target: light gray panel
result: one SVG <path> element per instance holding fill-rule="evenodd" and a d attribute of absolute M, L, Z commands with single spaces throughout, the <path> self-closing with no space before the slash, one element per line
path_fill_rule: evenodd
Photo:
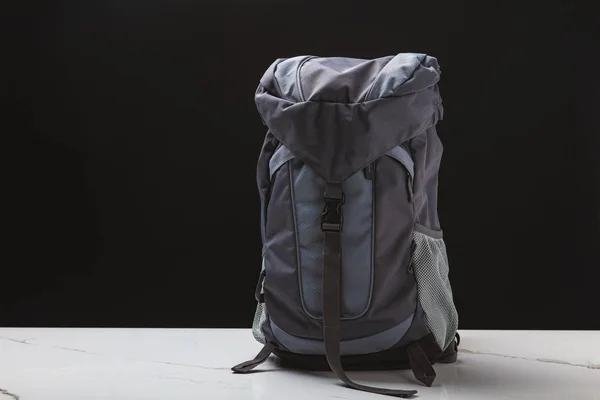
<path fill-rule="evenodd" d="M 340 350 L 342 355 L 351 355 L 375 353 L 389 349 L 402 338 L 409 328 L 412 322 L 414 314 L 413 314 L 398 324 L 389 329 L 370 336 L 362 337 L 357 339 L 343 340 L 340 343 Z M 274 335 L 277 340 L 290 351 L 299 354 L 307 354 L 320 355 L 325 354 L 324 342 L 319 340 L 306 339 L 292 335 L 284 331 L 270 320 L 271 327 Z"/>
<path fill-rule="evenodd" d="M 342 233 L 342 319 L 357 318 L 364 314 L 368 308 L 371 296 L 373 277 L 372 247 L 373 201 L 373 182 L 365 178 L 363 172 L 358 172 L 342 184 L 345 195 L 344 214 L 344 223 Z M 323 257 L 323 235 L 320 224 L 324 203 L 323 193 L 324 189 L 324 181 L 309 167 L 298 161 L 291 164 L 291 177 L 292 181 L 299 254 L 299 276 L 303 305 L 308 315 L 314 318 L 322 318 L 322 279 Z"/>

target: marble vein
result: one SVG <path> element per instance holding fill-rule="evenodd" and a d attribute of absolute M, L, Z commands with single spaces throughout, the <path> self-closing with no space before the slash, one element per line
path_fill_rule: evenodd
<path fill-rule="evenodd" d="M 93 355 L 97 355 L 102 356 L 102 354 L 98 353 L 91 352 L 86 350 L 79 349 L 66 347 L 60 346 L 48 346 L 52 348 L 68 351 L 84 353 Z"/>
<path fill-rule="evenodd" d="M 173 380 L 184 381 L 194 383 L 202 384 L 206 383 L 205 381 L 201 381 L 188 378 L 176 377 L 172 377 L 158 376 L 153 378 L 163 380 Z"/>
<path fill-rule="evenodd" d="M 10 397 L 15 400 L 19 400 L 20 398 L 19 396 L 4 389 L 0 388 L 0 394 Z"/>
<path fill-rule="evenodd" d="M 86 350 L 66 347 L 61 346 L 47 345 L 43 345 L 42 343 L 42 346 L 68 351 L 77 352 L 95 355 L 102 355 L 102 354 L 91 352 Z M 28 343 L 31 341 L 37 339 L 35 338 L 27 339 L 23 340 L 19 340 L 11 338 L 4 337 L 0 337 L 0 340 L 4 340 L 16 343 L 28 345 L 34 345 L 33 343 Z M 35 345 L 39 345 L 40 344 L 35 344 Z"/>
<path fill-rule="evenodd" d="M 156 363 L 160 364 L 178 366 L 196 368 L 204 369 L 209 370 L 230 370 L 230 367 L 213 367 L 191 364 L 179 363 L 166 361 L 154 360 L 150 360 L 134 358 L 124 358 L 131 361 L 152 363 Z M 96 353 L 81 349 L 72 348 L 60 346 L 49 345 L 45 345 L 46 347 L 58 349 L 66 351 L 83 353 L 86 354 L 101 356 L 105 356 L 100 353 Z M 4 337 L 0 337 L 0 340 L 4 340 L 27 345 L 33 344 L 27 342 L 35 339 L 20 340 Z"/>
<path fill-rule="evenodd" d="M 152 363 L 156 363 L 160 364 L 178 366 L 196 368 L 210 370 L 229 370 L 232 368 L 228 367 L 212 367 L 193 364 L 178 363 L 174 362 L 154 360 L 150 360 L 134 358 L 127 358 L 127 360 L 142 362 Z"/>
<path fill-rule="evenodd" d="M 585 364 L 575 363 L 561 360 L 546 358 L 533 358 L 489 352 L 471 350 L 463 348 L 458 351 L 465 354 L 478 355 L 483 355 L 513 359 L 552 364 L 576 367 L 596 370 L 600 370 L 600 364 L 591 363 Z M 151 360 L 135 358 L 125 358 L 128 360 L 133 361 L 168 365 L 218 371 L 221 370 L 230 370 L 230 367 L 215 367 L 158 360 Z M 43 346 L 72 352 L 76 352 L 93 355 L 103 356 L 103 354 L 91 352 L 83 349 L 79 349 L 60 346 L 48 345 L 40 344 Z M 0 340 L 3 340 L 24 345 L 41 345 L 37 343 L 29 343 L 37 339 L 35 338 L 23 339 L 21 340 L 8 337 L 0 337 Z M 17 400 L 20 398 L 0 388 L 0 394 L 9 395 Z M 197 381 L 189 380 L 191 382 L 202 383 Z"/>
<path fill-rule="evenodd" d="M 487 352 L 474 351 L 463 348 L 459 350 L 459 354 L 461 352 L 466 354 L 479 355 L 483 355 L 501 357 L 505 358 L 522 360 L 545 363 L 554 364 L 584 368 L 596 370 L 600 370 L 600 364 L 583 364 L 573 363 L 565 361 L 552 359 L 536 358 L 531 358 L 516 356 Z"/>
<path fill-rule="evenodd" d="M 23 344 L 30 345 L 29 341 L 35 340 L 37 338 L 35 338 L 20 340 L 4 337 L 0 337 L 0 340 L 5 340 L 17 343 Z"/>

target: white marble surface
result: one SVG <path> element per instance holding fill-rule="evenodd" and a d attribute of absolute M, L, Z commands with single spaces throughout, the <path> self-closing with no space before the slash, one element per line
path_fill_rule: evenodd
<path fill-rule="evenodd" d="M 356 391 L 340 386 L 331 373 L 315 373 L 281 370 L 270 360 L 257 369 L 265 372 L 234 376 L 229 370 L 232 365 L 253 357 L 261 346 L 253 340 L 250 330 L 88 329 L 0 329 L 0 400 L 174 400 L 225 399 L 296 400 L 329 399 L 373 399 L 386 397 Z M 600 332 L 461 331 L 462 340 L 458 363 L 451 365 L 436 365 L 438 376 L 433 388 L 424 387 L 415 382 L 410 371 L 371 372 L 354 372 L 349 374 L 359 382 L 401 388 L 416 388 L 419 392 L 418 399 L 541 399 L 570 399 L 600 400 Z"/>

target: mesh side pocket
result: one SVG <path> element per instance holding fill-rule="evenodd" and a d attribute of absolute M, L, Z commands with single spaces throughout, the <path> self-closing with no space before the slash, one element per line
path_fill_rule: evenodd
<path fill-rule="evenodd" d="M 414 271 L 416 276 L 418 291 L 418 299 L 426 315 L 427 324 L 441 349 L 444 350 L 454 339 L 458 326 L 458 315 L 453 300 L 451 287 L 448 276 L 449 272 L 449 267 L 445 244 L 442 238 L 437 239 L 420 232 L 414 231 L 413 236 L 416 246 L 412 259 Z"/>
<path fill-rule="evenodd" d="M 262 329 L 263 324 L 266 323 L 266 308 L 264 303 L 258 303 L 254 317 L 252 328 L 252 332 L 255 339 L 261 344 L 265 344 L 265 337 L 264 333 Z"/>
<path fill-rule="evenodd" d="M 252 332 L 254 337 L 259 343 L 264 344 L 266 343 L 264 332 L 262 328 L 266 321 L 267 312 L 265 304 L 258 302 L 253 321 Z M 264 293 L 264 280 L 262 281 L 260 293 Z M 261 273 L 262 275 L 265 269 L 264 260 L 263 261 Z"/>

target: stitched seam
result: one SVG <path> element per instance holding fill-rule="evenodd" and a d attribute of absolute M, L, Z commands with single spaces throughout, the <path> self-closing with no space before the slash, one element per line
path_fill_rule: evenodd
<path fill-rule="evenodd" d="M 429 228 L 421 224 L 415 222 L 414 231 L 424 235 L 434 240 L 442 240 L 443 238 L 443 232 L 444 231 L 435 229 Z"/>
<path fill-rule="evenodd" d="M 296 71 L 296 84 L 301 101 L 304 103 L 305 99 L 301 84 L 300 79 L 301 70 L 305 63 L 310 60 L 318 57 L 316 56 L 309 56 L 305 58 L 300 62 Z"/>
<path fill-rule="evenodd" d="M 302 307 L 306 313 L 307 311 L 304 305 L 304 298 L 302 284 L 302 278 L 301 263 L 300 250 L 299 237 L 297 215 L 296 208 L 295 195 L 293 173 L 292 163 L 290 162 L 288 165 L 288 170 L 290 190 L 290 195 L 292 214 L 294 233 L 295 237 L 296 257 L 298 280 L 298 287 L 300 294 L 300 300 L 302 304 Z"/>
<path fill-rule="evenodd" d="M 305 314 L 309 317 L 316 320 L 321 320 L 322 318 L 317 317 L 312 314 L 308 309 L 305 304 L 303 289 L 302 268 L 300 247 L 297 214 L 296 209 L 295 192 L 294 183 L 292 162 L 288 162 L 288 167 L 290 183 L 290 194 L 292 205 L 292 214 L 296 246 L 297 273 L 298 275 L 298 287 L 300 294 L 300 300 L 302 308 Z"/>
<path fill-rule="evenodd" d="M 370 278 L 370 287 L 368 299 L 364 309 L 360 312 L 358 314 L 339 318 L 343 321 L 355 320 L 360 318 L 364 316 L 370 309 L 372 300 L 374 284 L 374 261 L 375 255 L 374 251 L 375 235 L 375 186 L 373 182 L 372 184 L 371 191 L 372 195 L 371 200 L 372 200 L 372 204 L 371 239 L 371 260 L 370 267 L 371 271 Z M 362 174 L 362 169 L 356 172 Z"/>
<path fill-rule="evenodd" d="M 414 165 L 414 161 L 412 157 L 410 155 L 403 147 L 399 145 L 395 147 L 392 150 L 395 148 L 399 148 L 408 155 L 408 156 L 413 162 L 413 170 L 411 171 L 409 167 L 405 164 L 405 162 L 395 155 L 396 154 L 391 153 L 391 150 L 383 154 L 395 160 L 401 164 L 404 168 L 411 176 L 414 181 L 414 169 L 415 169 Z"/>
<path fill-rule="evenodd" d="M 388 149 L 374 157 L 369 159 L 368 161 L 361 165 L 359 169 L 346 178 L 347 179 L 355 173 L 363 169 L 368 165 L 382 156 L 387 152 L 395 147 L 400 145 L 402 143 L 397 143 L 390 146 L 384 146 L 388 148 Z M 436 115 L 435 111 L 432 115 L 433 119 L 432 123 L 428 125 L 423 129 L 419 131 L 412 136 L 412 138 L 416 137 L 426 132 L 427 130 L 436 125 L 437 120 L 436 119 Z M 298 159 L 302 160 L 302 158 L 296 155 L 297 150 L 292 146 L 282 140 L 278 136 L 278 140 L 285 146 L 293 153 L 295 154 Z M 340 183 L 342 182 L 332 181 L 330 182 L 336 183 Z M 274 136 L 277 133 L 273 132 Z"/>
<path fill-rule="evenodd" d="M 374 85 L 377 81 L 383 72 L 384 70 L 388 65 L 395 57 L 392 57 L 382 68 L 375 77 L 372 82 L 367 92 L 363 98 L 364 99 L 370 98 L 369 97 L 372 91 Z"/>
<path fill-rule="evenodd" d="M 420 57 L 422 58 L 417 58 L 419 59 L 419 63 L 415 68 L 407 79 L 393 91 L 392 95 L 396 94 L 397 91 L 407 82 L 411 80 L 414 76 L 416 72 L 419 68 L 423 66 L 424 57 Z"/>
<path fill-rule="evenodd" d="M 283 166 L 283 165 L 296 157 L 294 154 L 290 152 L 290 154 L 282 158 L 279 162 L 274 165 L 272 169 L 270 169 L 269 174 L 269 179 L 272 179 L 273 175 L 277 172 L 277 170 Z M 282 149 L 286 146 L 283 146 L 279 148 Z"/>
<path fill-rule="evenodd" d="M 279 97 L 280 96 L 283 96 L 283 92 L 282 91 L 279 83 L 275 74 L 278 66 L 281 61 L 280 62 L 276 64 L 273 68 L 273 72 L 272 74 L 274 83 L 278 92 Z"/>
<path fill-rule="evenodd" d="M 320 103 L 335 104 L 339 104 L 348 106 L 366 104 L 377 102 L 383 100 L 399 98 L 412 95 L 423 92 L 436 86 L 437 82 L 418 90 L 411 92 L 405 93 L 399 96 L 392 96 L 394 95 L 380 97 L 372 100 L 355 102 L 348 102 L 346 103 L 333 101 L 321 100 L 306 100 L 298 102 L 294 102 L 283 98 L 274 96 L 270 92 L 265 92 L 265 94 L 277 98 L 277 100 L 289 103 L 289 107 L 309 103 L 322 104 Z M 434 106 L 438 106 L 442 103 L 441 100 L 433 103 Z M 439 93 L 437 96 L 439 97 Z"/>

